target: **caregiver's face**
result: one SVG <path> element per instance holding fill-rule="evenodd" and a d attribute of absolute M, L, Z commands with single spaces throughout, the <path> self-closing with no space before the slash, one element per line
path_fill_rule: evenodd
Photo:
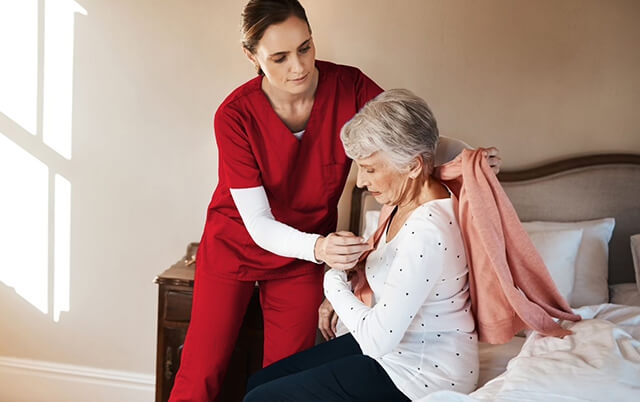
<path fill-rule="evenodd" d="M 408 172 L 404 173 L 398 170 L 386 156 L 381 152 L 375 152 L 366 158 L 356 159 L 355 161 L 358 167 L 357 182 L 357 186 L 361 188 L 366 187 L 369 192 L 373 195 L 377 202 L 388 205 L 397 205 L 402 198 L 404 186 L 403 183 L 407 180 Z"/>
<path fill-rule="evenodd" d="M 255 50 L 253 56 L 258 63 L 270 85 L 278 89 L 294 94 L 304 93 L 313 84 L 316 72 L 315 65 L 315 47 L 307 23 L 299 18 L 293 16 L 281 23 L 269 26 L 265 31 Z"/>

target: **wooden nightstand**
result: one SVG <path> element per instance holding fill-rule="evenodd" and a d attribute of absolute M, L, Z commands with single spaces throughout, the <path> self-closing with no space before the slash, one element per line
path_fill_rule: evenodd
<path fill-rule="evenodd" d="M 187 261 L 195 256 L 198 244 L 193 242 L 188 246 L 186 256 L 159 275 L 153 281 L 159 285 L 156 372 L 156 402 L 164 402 L 168 400 L 180 363 L 180 357 L 190 320 L 195 270 L 195 264 L 188 265 Z M 258 292 L 256 287 L 245 316 L 218 401 L 223 402 L 242 401 L 245 393 L 246 381 L 250 375 L 261 368 L 263 352 L 263 324 Z"/>

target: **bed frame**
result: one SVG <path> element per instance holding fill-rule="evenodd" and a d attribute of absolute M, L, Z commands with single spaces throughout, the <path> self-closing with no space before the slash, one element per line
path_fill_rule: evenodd
<path fill-rule="evenodd" d="M 561 160 L 527 169 L 501 172 L 498 177 L 522 221 L 576 221 L 612 217 L 617 221 L 609 247 L 609 285 L 635 281 L 630 245 L 630 236 L 640 233 L 640 154 L 597 154 Z M 350 222 L 350 230 L 355 233 L 361 233 L 364 226 L 364 212 L 381 208 L 369 193 L 356 187 L 353 191 Z"/>

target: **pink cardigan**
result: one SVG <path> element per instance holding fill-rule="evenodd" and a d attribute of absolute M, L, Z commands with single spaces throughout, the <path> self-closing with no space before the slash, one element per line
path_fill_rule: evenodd
<path fill-rule="evenodd" d="M 552 319 L 554 317 L 565 320 L 578 321 L 580 316 L 573 314 L 571 308 L 558 291 L 544 263 L 521 224 L 515 210 L 483 155 L 484 149 L 465 150 L 454 160 L 437 168 L 435 174 L 454 194 L 454 206 L 463 237 L 469 268 L 469 277 L 472 308 L 480 341 L 495 344 L 507 343 L 519 331 L 526 328 L 532 329 L 545 335 L 562 336 L 571 334 Z M 360 263 L 351 275 L 354 292 L 366 304 L 371 305 L 372 292 Z M 381 211 L 378 229 L 368 241 L 374 249 L 386 227 L 393 207 L 384 206 Z M 368 253 L 360 257 L 362 262 Z"/>

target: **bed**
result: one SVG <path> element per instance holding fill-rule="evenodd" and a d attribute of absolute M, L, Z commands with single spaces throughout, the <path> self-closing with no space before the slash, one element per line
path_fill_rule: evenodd
<path fill-rule="evenodd" d="M 543 258 L 560 290 L 583 320 L 577 323 L 561 322 L 563 326 L 572 330 L 574 334 L 563 339 L 543 337 L 533 332 L 525 332 L 503 345 L 480 344 L 480 377 L 477 390 L 468 395 L 447 391 L 433 393 L 419 401 L 511 401 L 640 400 L 640 275 L 637 271 L 640 267 L 640 250 L 640 235 L 633 239 L 637 252 L 632 252 L 632 236 L 640 233 L 640 154 L 598 154 L 567 159 L 524 170 L 501 172 L 499 178 L 526 229 Z M 355 188 L 352 196 L 350 230 L 367 236 L 377 225 L 377 212 L 380 207 L 366 191 Z"/>

